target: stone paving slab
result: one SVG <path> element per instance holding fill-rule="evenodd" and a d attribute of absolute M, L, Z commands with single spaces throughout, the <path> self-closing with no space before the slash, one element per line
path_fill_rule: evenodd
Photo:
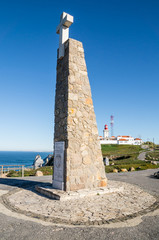
<path fill-rule="evenodd" d="M 11 193 L 3 197 L 3 202 L 9 207 L 13 210 L 30 216 L 42 219 L 46 221 L 57 223 L 61 223 L 79 225 L 95 225 L 104 224 L 117 221 L 123 221 L 127 219 L 141 215 L 158 208 L 159 204 L 154 197 L 140 188 L 134 185 L 121 182 L 113 181 L 109 181 L 108 188 L 119 188 L 119 190 L 122 185 L 123 190 L 119 192 L 108 193 L 102 194 L 97 194 L 93 196 L 89 196 L 81 198 L 62 201 L 55 200 L 47 198 L 35 192 L 34 188 L 26 189 Z"/>

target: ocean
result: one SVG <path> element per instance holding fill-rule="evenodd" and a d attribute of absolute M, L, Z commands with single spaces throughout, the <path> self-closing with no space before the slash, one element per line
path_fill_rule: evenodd
<path fill-rule="evenodd" d="M 28 167 L 32 165 L 34 161 L 35 157 L 35 156 L 39 154 L 41 157 L 43 159 L 49 155 L 50 154 L 52 154 L 52 152 L 26 152 L 20 151 L 22 152 L 16 151 L 0 151 L 0 165 L 25 165 L 25 167 Z"/>

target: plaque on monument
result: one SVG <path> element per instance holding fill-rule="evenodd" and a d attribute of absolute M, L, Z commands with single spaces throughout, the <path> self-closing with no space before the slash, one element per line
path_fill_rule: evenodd
<path fill-rule="evenodd" d="M 64 156 L 65 142 L 55 142 L 54 157 L 54 168 L 53 172 L 54 170 L 53 179 L 53 187 L 56 188 L 63 190 L 64 190 Z"/>

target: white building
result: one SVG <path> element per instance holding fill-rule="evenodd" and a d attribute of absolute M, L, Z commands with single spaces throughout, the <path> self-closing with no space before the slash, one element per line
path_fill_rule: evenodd
<path fill-rule="evenodd" d="M 99 136 L 100 142 L 102 144 L 112 144 L 127 145 L 141 145 L 143 141 L 139 138 L 135 138 L 135 140 L 133 137 L 129 136 L 124 136 L 126 135 L 120 136 L 114 137 L 116 136 L 109 137 L 109 132 L 108 125 L 105 125 L 104 128 L 103 133 L 103 137 L 101 136 Z"/>
<path fill-rule="evenodd" d="M 118 144 L 123 144 L 134 145 L 134 138 L 130 136 L 118 136 L 117 138 Z"/>
<path fill-rule="evenodd" d="M 141 145 L 143 143 L 142 139 L 138 138 L 135 138 L 134 141 L 134 145 Z"/>

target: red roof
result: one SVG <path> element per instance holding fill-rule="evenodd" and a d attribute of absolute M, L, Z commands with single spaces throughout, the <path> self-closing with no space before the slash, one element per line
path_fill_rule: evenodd
<path fill-rule="evenodd" d="M 120 137 L 126 138 L 130 138 L 132 136 L 122 136 Z"/>
<path fill-rule="evenodd" d="M 135 138 L 135 140 L 142 140 L 139 138 Z"/>
<path fill-rule="evenodd" d="M 118 135 L 118 137 L 129 138 L 132 136 L 126 136 Z"/>
<path fill-rule="evenodd" d="M 118 140 L 120 141 L 129 141 L 126 139 L 122 138 L 120 139 Z"/>

